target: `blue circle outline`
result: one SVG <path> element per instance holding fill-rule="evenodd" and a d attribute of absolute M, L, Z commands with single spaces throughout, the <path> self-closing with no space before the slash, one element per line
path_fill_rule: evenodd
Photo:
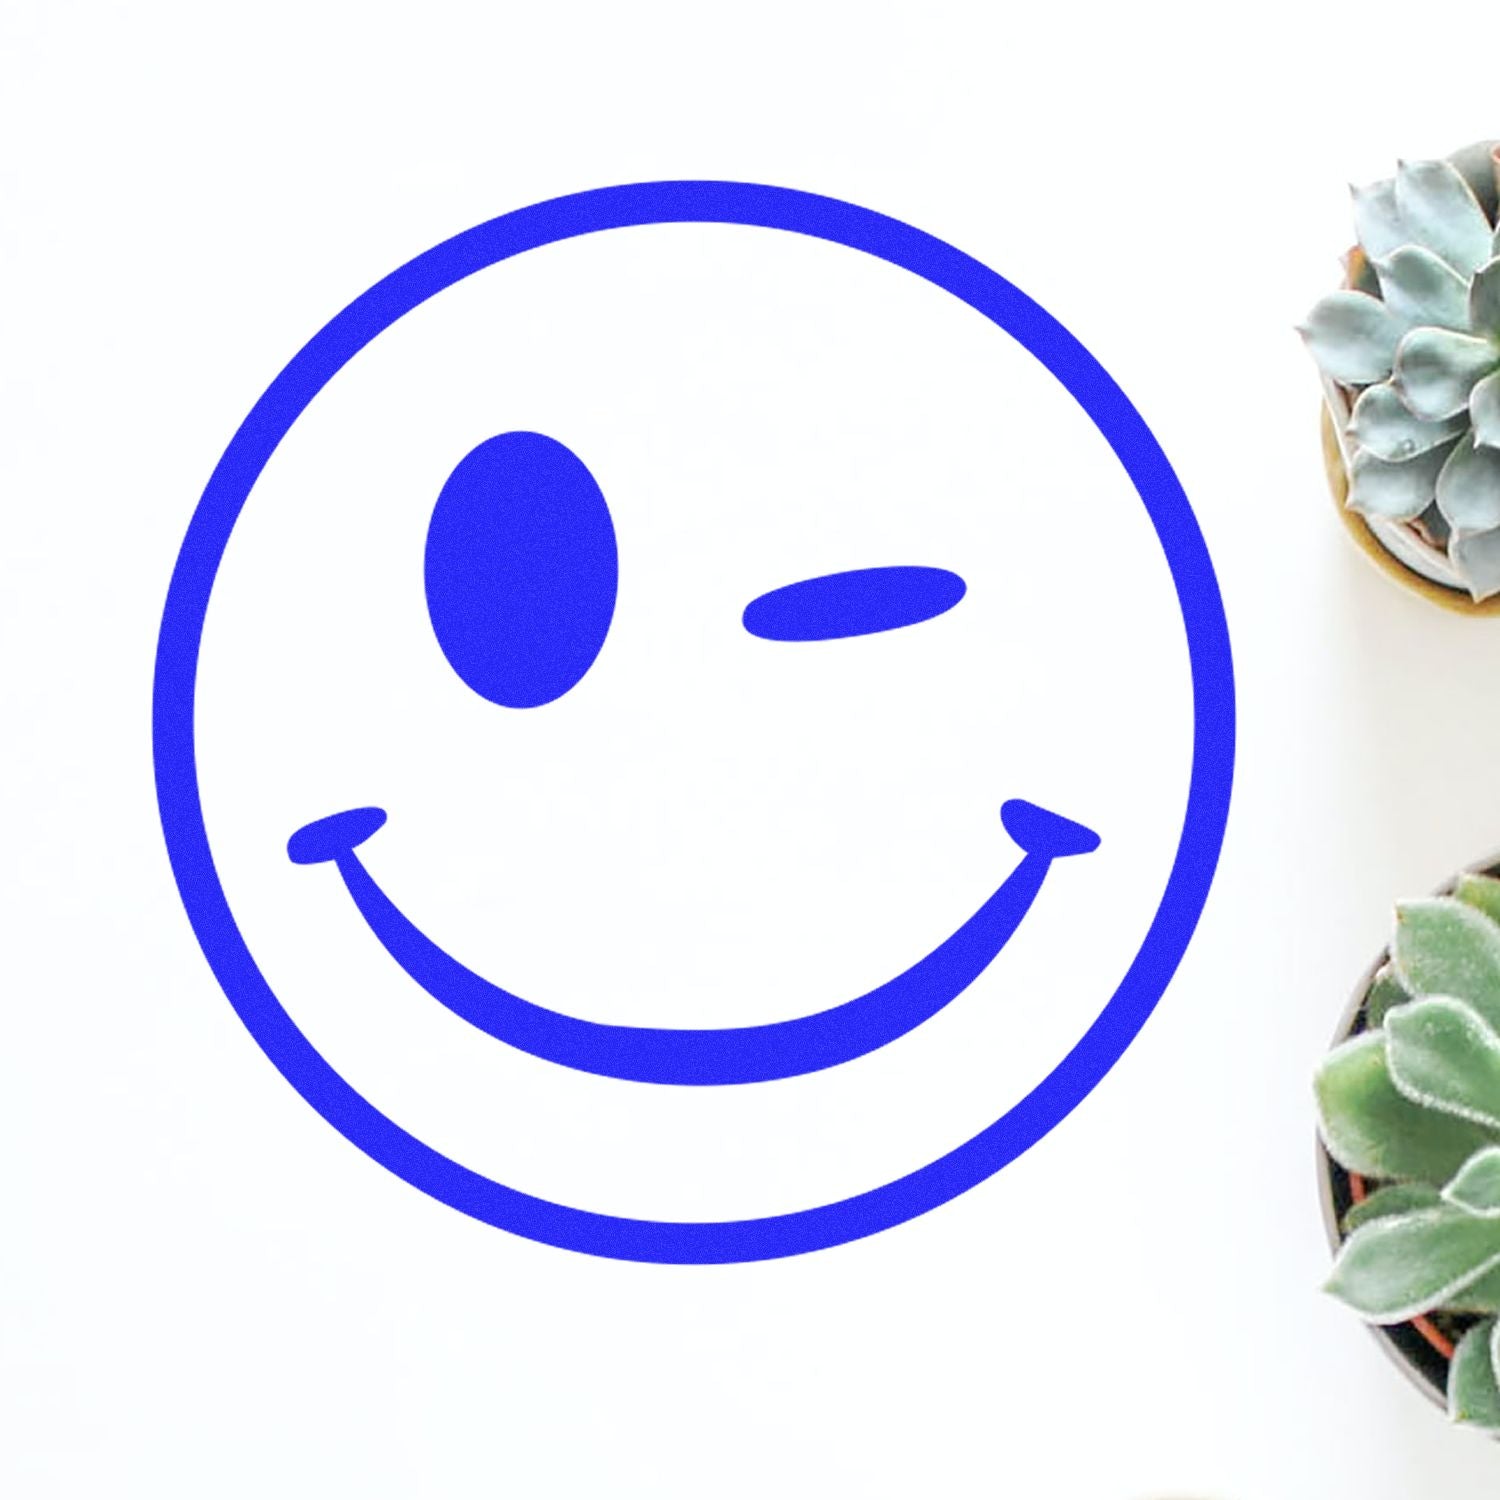
<path fill-rule="evenodd" d="M 1087 1096 L 1133 1041 L 1179 965 L 1212 885 L 1228 814 L 1234 762 L 1234 682 L 1227 622 L 1209 553 L 1184 491 L 1150 429 L 1102 366 L 1056 319 L 994 271 L 946 243 L 895 219 L 831 198 L 784 188 L 724 181 L 665 181 L 605 187 L 544 201 L 482 223 L 416 256 L 355 299 L 307 342 L 255 403 L 217 464 L 190 521 L 169 585 L 155 662 L 153 744 L 159 808 L 171 867 L 195 934 L 221 987 L 246 1027 L 282 1075 L 323 1118 L 369 1156 L 423 1192 L 481 1221 L 542 1243 L 604 1257 L 659 1263 L 729 1263 L 791 1256 L 855 1240 L 919 1216 L 979 1184 L 1038 1141 Z M 1160 904 L 1137 954 L 1101 1014 L 1049 1074 L 990 1126 L 939 1158 L 900 1178 L 840 1201 L 764 1218 L 716 1222 L 638 1220 L 595 1213 L 525 1194 L 468 1169 L 410 1135 L 361 1096 L 324 1060 L 277 1000 L 240 934 L 214 865 L 199 798 L 194 737 L 195 684 L 202 629 L 216 573 L 238 515 L 276 446 L 314 396 L 356 353 L 409 310 L 472 273 L 530 249 L 607 229 L 661 223 L 722 223 L 784 230 L 846 246 L 903 268 L 957 297 L 1010 334 L 1063 384 L 1109 442 L 1144 502 L 1170 567 L 1186 631 L 1194 702 L 1193 760 L 1182 836 Z"/>

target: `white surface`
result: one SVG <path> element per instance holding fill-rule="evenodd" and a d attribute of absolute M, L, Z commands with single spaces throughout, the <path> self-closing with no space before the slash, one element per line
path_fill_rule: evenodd
<path fill-rule="evenodd" d="M 1398 593 L 1352 553 L 1327 505 L 1317 444 L 1317 381 L 1289 326 L 1332 279 L 1349 229 L 1342 182 L 1497 131 L 1453 75 L 1413 76 L 1394 16 L 1302 8 L 1227 37 L 1198 10 L 1062 11 L 1021 23 L 981 8 L 637 8 L 390 11 L 258 7 L 236 23 L 209 9 L 10 6 L 5 21 L 6 243 L 4 519 L 7 740 L 5 938 L 12 968 L 0 1104 L 9 1199 L 2 1290 L 0 1482 L 17 1495 L 721 1496 L 838 1494 L 1324 1500 L 1491 1494 L 1500 1457 L 1423 1406 L 1350 1317 L 1315 1292 L 1326 1264 L 1312 1175 L 1307 1077 L 1397 893 L 1423 889 L 1500 838 L 1490 680 L 1500 627 L 1448 617 Z M 693 175 L 759 179 L 830 192 L 929 228 L 1010 276 L 1084 338 L 1144 412 L 1184 480 L 1215 554 L 1236 644 L 1242 729 L 1236 805 L 1218 885 L 1189 958 L 1145 1034 L 1080 1110 L 1023 1159 L 954 1204 L 869 1242 L 780 1264 L 696 1270 L 618 1265 L 542 1249 L 475 1224 L 398 1184 L 313 1116 L 261 1056 L 215 988 L 175 898 L 151 801 L 147 690 L 160 598 L 190 508 L 236 421 L 293 349 L 354 292 L 435 239 L 511 206 L 605 181 Z M 598 975 L 500 944 L 465 878 L 424 895 L 462 953 L 501 979 L 528 965 L 553 1002 L 584 1010 Z M 1160 625 L 1119 605 L 1151 561 L 1091 576 L 1109 521 L 1068 512 L 1055 535 L 1081 596 L 1059 599 L 1059 641 L 1077 640 L 1105 597 L 1117 612 L 1116 651 Z M 876 964 L 787 907 L 806 990 L 765 1012 L 753 971 L 724 1002 L 757 1019 L 814 1006 Z M 1159 764 L 1116 717 L 1061 734 L 1056 775 L 1081 785 L 1091 729 L 1105 779 Z M 923 922 L 940 921 L 1004 841 L 971 831 L 959 796 L 933 827 L 973 843 L 950 888 L 922 890 Z M 273 820 L 280 790 L 319 814 L 342 755 L 296 788 L 296 765 L 268 766 L 253 817 Z M 456 868 L 419 813 L 399 843 L 393 808 L 391 872 Z M 885 644 L 925 683 L 922 637 L 952 641 L 972 603 Z M 1080 461 L 1072 439 L 1008 461 L 1036 487 Z M 271 941 L 286 929 L 246 844 L 241 883 Z M 616 936 L 641 992 L 657 938 L 624 921 Z M 441 1126 L 468 1149 L 502 1150 L 504 1132 L 465 1113 Z M 887 896 L 877 924 L 896 964 L 910 896 Z M 830 848 L 862 827 L 854 794 L 830 806 Z M 862 850 L 843 920 L 879 893 Z M 835 408 L 853 426 L 881 383 L 856 359 L 863 397 Z M 759 583 L 736 575 L 731 596 L 820 570 L 822 557 Z M 241 807 L 229 756 L 222 774 L 225 838 Z M 918 1096 L 963 1113 L 941 1068 Z M 245 707 L 229 695 L 204 713 L 226 734 Z M 1027 430 L 1066 437 L 1066 411 L 1028 415 Z M 827 1173 L 877 1171 L 828 1142 Z M 1346 105 L 1352 78 L 1373 119 L 1358 135 Z M 1485 12 L 1443 22 L 1479 48 Z M 902 807 L 899 839 L 921 843 L 925 813 Z M 1177 678 L 1166 664 L 1144 684 L 1168 706 Z M 231 678 L 250 635 L 221 629 Z M 966 573 L 981 541 L 948 532 Z M 576 1169 L 554 1154 L 525 1168 L 540 1177 Z M 664 607 L 637 616 L 676 641 Z M 662 1004 L 696 1004 L 690 975 Z M 350 930 L 346 959 L 378 967 Z M 287 941 L 288 973 L 317 946 Z"/>

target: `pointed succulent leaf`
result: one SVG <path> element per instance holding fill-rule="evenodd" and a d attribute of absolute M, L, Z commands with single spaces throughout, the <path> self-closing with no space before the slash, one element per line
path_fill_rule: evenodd
<path fill-rule="evenodd" d="M 1422 535 L 1435 548 L 1442 550 L 1446 548 L 1451 533 L 1451 529 L 1434 504 L 1412 524 L 1421 530 Z"/>
<path fill-rule="evenodd" d="M 1378 459 L 1395 463 L 1404 462 L 1460 435 L 1465 421 L 1461 414 L 1442 421 L 1428 422 L 1412 413 L 1389 382 L 1381 382 L 1364 390 L 1355 402 L 1348 431 L 1358 444 Z"/>
<path fill-rule="evenodd" d="M 1493 921 L 1500 922 L 1500 880 L 1489 875 L 1476 872 L 1466 872 L 1458 877 L 1453 894 L 1456 899 L 1481 912 Z"/>
<path fill-rule="evenodd" d="M 1350 1208 L 1343 1218 L 1342 1227 L 1346 1233 L 1378 1218 L 1439 1206 L 1443 1200 L 1438 1189 L 1426 1183 L 1400 1183 L 1380 1188 Z"/>
<path fill-rule="evenodd" d="M 1323 297 L 1314 307 L 1299 330 L 1319 368 L 1332 379 L 1350 385 L 1366 385 L 1383 379 L 1390 374 L 1397 345 L 1409 325 L 1381 300 L 1360 291 L 1340 290 Z"/>
<path fill-rule="evenodd" d="M 1500 1385 L 1496 1376 L 1496 1321 L 1489 1318 L 1468 1330 L 1458 1342 L 1451 1361 L 1447 1385 L 1448 1412 L 1454 1422 L 1489 1430 L 1500 1429 Z"/>
<path fill-rule="evenodd" d="M 1455 1207 L 1444 1206 L 1380 1218 L 1356 1230 L 1342 1245 L 1325 1288 L 1372 1323 L 1391 1324 L 1405 1321 L 1442 1305 L 1491 1268 L 1500 1265 L 1500 1219 L 1480 1218 Z"/>
<path fill-rule="evenodd" d="M 1475 334 L 1493 339 L 1500 338 L 1500 258 L 1492 259 L 1476 273 L 1469 285 L 1466 302 L 1466 320 L 1469 330 Z"/>
<path fill-rule="evenodd" d="M 1493 230 L 1472 190 L 1456 168 L 1444 161 L 1401 162 L 1395 180 L 1395 204 L 1411 240 L 1435 252 L 1467 278 L 1489 258 Z"/>
<path fill-rule="evenodd" d="M 1451 897 L 1430 897 L 1398 903 L 1392 957 L 1403 984 L 1414 996 L 1441 995 L 1468 1002 L 1492 1028 L 1500 1024 L 1500 926 L 1472 907 Z"/>
<path fill-rule="evenodd" d="M 1314 1082 L 1321 1136 L 1331 1156 L 1348 1171 L 1386 1180 L 1444 1184 L 1475 1151 L 1494 1140 L 1494 1136 L 1470 1122 L 1422 1108 L 1405 1097 L 1392 1082 L 1387 1065 L 1385 1034 L 1379 1030 L 1362 1033 L 1326 1054 Z"/>
<path fill-rule="evenodd" d="M 1455 532 L 1448 541 L 1448 557 L 1458 575 L 1477 602 L 1500 593 L 1500 530 L 1471 534 Z"/>
<path fill-rule="evenodd" d="M 1483 1147 L 1463 1165 L 1441 1192 L 1444 1200 L 1473 1214 L 1485 1217 L 1500 1217 L 1500 1145 Z"/>
<path fill-rule="evenodd" d="M 1498 143 L 1492 140 L 1481 140 L 1450 154 L 1448 159 L 1464 178 L 1486 215 L 1493 221 L 1497 205 L 1496 165 L 1493 153 Z"/>
<path fill-rule="evenodd" d="M 1412 237 L 1403 224 L 1396 200 L 1394 179 L 1386 179 L 1364 186 L 1351 186 L 1354 219 L 1358 241 L 1369 258 L 1381 258 L 1410 241 Z"/>
<path fill-rule="evenodd" d="M 1474 386 L 1469 399 L 1469 415 L 1475 443 L 1482 448 L 1500 449 L 1500 368 L 1483 378 Z"/>
<path fill-rule="evenodd" d="M 1442 420 L 1465 410 L 1473 387 L 1500 364 L 1500 350 L 1488 340 L 1450 330 L 1424 327 L 1410 330 L 1399 341 L 1394 360 L 1394 383 L 1403 401 L 1417 415 L 1427 420 Z"/>
<path fill-rule="evenodd" d="M 1471 1006 L 1447 997 L 1432 997 L 1395 1008 L 1386 1017 L 1387 1059 L 1391 1077 L 1399 1091 L 1416 1104 L 1466 1119 L 1486 1128 L 1500 1132 L 1500 1039 Z"/>
<path fill-rule="evenodd" d="M 1372 980 L 1364 1002 L 1363 1010 L 1367 1027 L 1373 1029 L 1382 1025 L 1386 1015 L 1394 1006 L 1411 1000 L 1412 996 L 1405 990 L 1392 964 L 1387 962 L 1378 971 Z"/>
<path fill-rule="evenodd" d="M 1375 263 L 1383 298 L 1392 309 L 1414 326 L 1434 326 L 1467 331 L 1470 325 L 1470 283 L 1439 256 L 1421 246 L 1406 245 Z"/>
<path fill-rule="evenodd" d="M 1438 476 L 1435 487 L 1436 502 L 1441 513 L 1455 530 L 1470 532 L 1490 531 L 1500 525 L 1500 449 L 1476 447 L 1472 433 L 1466 432 L 1449 455 Z"/>
<path fill-rule="evenodd" d="M 1451 440 L 1399 463 L 1386 463 L 1365 450 L 1357 451 L 1350 466 L 1350 485 L 1347 506 L 1364 514 L 1396 520 L 1412 520 L 1431 504 L 1435 496 L 1437 478 L 1454 446 Z"/>

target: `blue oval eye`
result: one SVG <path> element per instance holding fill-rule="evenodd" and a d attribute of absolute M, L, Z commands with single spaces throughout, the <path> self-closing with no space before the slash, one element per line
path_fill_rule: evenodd
<path fill-rule="evenodd" d="M 967 590 L 963 579 L 951 571 L 923 566 L 893 566 L 855 570 L 803 580 L 759 596 L 746 607 L 742 620 L 749 633 L 765 639 L 785 641 L 825 640 L 882 632 L 926 621 L 956 606 Z"/>
<path fill-rule="evenodd" d="M 584 676 L 600 651 L 610 627 L 617 592 L 618 560 L 613 524 L 605 498 L 585 464 L 564 445 L 535 432 L 509 432 L 477 445 L 455 468 L 438 497 L 428 529 L 424 563 L 426 601 L 434 633 L 448 662 L 468 686 L 491 702 L 516 709 L 538 706 L 560 698 Z"/>

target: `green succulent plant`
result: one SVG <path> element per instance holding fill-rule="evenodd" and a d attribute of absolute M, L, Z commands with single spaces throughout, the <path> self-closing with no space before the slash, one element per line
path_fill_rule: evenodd
<path fill-rule="evenodd" d="M 1444 549 L 1453 572 L 1476 600 L 1500 592 L 1500 231 L 1496 227 L 1496 159 L 1488 141 L 1443 160 L 1402 162 L 1394 178 L 1351 190 L 1360 253 L 1349 260 L 1350 285 L 1321 299 L 1299 329 L 1324 376 L 1346 390 L 1353 405 L 1343 436 L 1350 463 L 1349 505 L 1369 518 L 1411 524 L 1428 545 Z"/>
<path fill-rule="evenodd" d="M 1343 1241 L 1326 1288 L 1369 1322 L 1388 1326 L 1425 1314 L 1444 1317 L 1457 1338 L 1446 1387 L 1450 1415 L 1457 1421 L 1500 1432 L 1500 1009 L 1500 879 L 1465 874 L 1451 895 L 1399 904 L 1389 960 L 1370 987 L 1356 1033 L 1325 1056 L 1315 1082 L 1322 1138 L 1330 1155 L 1349 1172 L 1362 1175 L 1374 1189 L 1345 1216 Z"/>

